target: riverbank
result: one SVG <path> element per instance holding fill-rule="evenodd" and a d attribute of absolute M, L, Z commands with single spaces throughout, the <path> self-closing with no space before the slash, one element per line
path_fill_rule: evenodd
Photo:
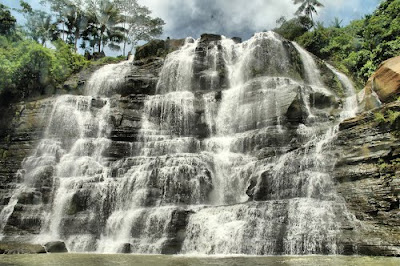
<path fill-rule="evenodd" d="M 94 265 L 126 265 L 145 266 L 149 265 L 158 266 L 191 266 L 222 265 L 294 265 L 298 266 L 307 265 L 358 265 L 362 266 L 375 265 L 395 266 L 400 264 L 400 258 L 374 257 L 344 256 L 269 256 L 265 257 L 249 256 L 236 256 L 232 257 L 206 256 L 199 257 L 183 256 L 149 255 L 131 255 L 115 254 L 111 255 L 103 254 L 42 254 L 38 255 L 0 255 L 0 265 L 27 265 L 31 266 L 40 265 L 57 265 L 61 266 L 72 265 L 76 266 L 81 265 L 89 266 Z"/>

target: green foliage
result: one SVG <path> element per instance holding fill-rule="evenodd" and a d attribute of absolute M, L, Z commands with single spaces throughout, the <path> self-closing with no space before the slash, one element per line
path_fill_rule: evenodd
<path fill-rule="evenodd" d="M 287 21 L 284 17 L 282 17 L 276 22 L 281 25 L 280 26 L 280 27 L 274 29 L 275 32 L 279 34 L 285 38 L 289 40 L 294 40 L 302 35 L 308 31 L 313 25 L 313 23 L 308 17 L 304 16 L 300 16 Z"/>
<path fill-rule="evenodd" d="M 340 20 L 336 19 L 332 26 L 326 27 L 320 24 L 311 32 L 307 32 L 296 39 L 298 43 L 311 52 L 324 59 L 330 61 L 336 66 L 348 74 L 353 76 L 357 83 L 362 84 L 366 82 L 371 75 L 383 61 L 395 56 L 400 55 L 400 0 L 387 0 L 382 2 L 374 13 L 360 20 L 355 20 L 345 27 L 340 27 Z"/>
<path fill-rule="evenodd" d="M 385 114 L 378 112 L 374 113 L 374 121 L 379 124 L 386 123 L 388 123 L 391 127 L 395 123 L 398 117 L 400 117 L 400 112 L 391 110 L 388 110 Z"/>
<path fill-rule="evenodd" d="M 111 64 L 118 63 L 126 59 L 126 57 L 124 56 L 120 56 L 116 57 L 104 57 L 97 60 L 93 61 L 90 62 L 91 65 L 100 65 Z"/>
<path fill-rule="evenodd" d="M 379 171 L 382 174 L 380 175 L 384 174 L 383 176 L 387 176 L 385 174 L 389 174 L 389 176 L 391 176 L 390 173 L 396 173 L 400 168 L 400 158 L 395 158 L 397 159 L 393 159 L 387 162 L 384 161 L 386 160 L 380 159 L 378 160 L 378 164 L 377 164 Z M 393 175 L 393 177 L 398 177 L 400 176 Z"/>
<path fill-rule="evenodd" d="M 374 113 L 374 121 L 379 124 L 387 122 L 386 121 L 385 117 L 382 113 L 378 112 L 376 113 Z"/>
<path fill-rule="evenodd" d="M 20 4 L 22 8 L 20 11 L 26 18 L 27 22 L 25 26 L 27 31 L 28 36 L 29 36 L 34 40 L 44 46 L 47 41 L 57 39 L 58 31 L 57 27 L 57 23 L 53 21 L 52 15 L 45 12 L 41 10 L 33 10 L 31 6 L 26 2 L 20 0 Z"/>
<path fill-rule="evenodd" d="M 12 16 L 10 11 L 9 8 L 2 4 L 0 4 L 0 34 L 3 35 L 8 35 L 15 31 L 16 21 L 15 17 Z"/>
<path fill-rule="evenodd" d="M 319 1 L 317 0 L 293 0 L 293 3 L 296 4 L 300 4 L 296 12 L 296 15 L 306 14 L 304 15 L 308 16 L 313 22 L 313 13 L 317 14 L 317 10 L 316 8 L 325 6 Z"/>
<path fill-rule="evenodd" d="M 136 0 L 41 0 L 41 4 L 48 4 L 50 8 L 57 16 L 57 25 L 61 32 L 60 37 L 65 41 L 74 45 L 76 50 L 78 47 L 78 41 L 81 40 L 80 48 L 85 49 L 91 49 L 93 53 L 96 48 L 99 53 L 103 51 L 105 46 L 113 50 L 119 51 L 121 43 L 124 43 L 124 55 L 127 44 L 136 44 L 137 41 L 142 40 L 147 41 L 162 33 L 163 20 L 159 18 L 153 18 L 150 16 L 151 12 L 147 7 L 139 5 Z"/>
<path fill-rule="evenodd" d="M 88 61 L 82 56 L 74 52 L 72 47 L 66 44 L 61 40 L 54 42 L 55 50 L 44 47 L 36 42 L 31 40 L 11 41 L 4 36 L 0 36 L 0 71 L 3 75 L 0 75 L 0 95 L 2 98 L 7 97 L 9 101 L 14 98 L 18 99 L 28 97 L 34 95 L 39 95 L 49 91 L 52 91 L 63 82 L 72 74 L 80 70 L 84 67 L 88 65 Z"/>
<path fill-rule="evenodd" d="M 54 70 L 56 74 L 57 80 L 60 82 L 65 80 L 70 75 L 79 71 L 84 67 L 88 66 L 89 62 L 82 56 L 76 53 L 73 46 L 67 44 L 61 40 L 56 40 L 53 44 L 56 48 L 57 59 Z"/>
<path fill-rule="evenodd" d="M 391 124 L 393 124 L 400 115 L 400 112 L 398 112 L 390 110 L 386 113 L 388 113 L 388 122 Z"/>

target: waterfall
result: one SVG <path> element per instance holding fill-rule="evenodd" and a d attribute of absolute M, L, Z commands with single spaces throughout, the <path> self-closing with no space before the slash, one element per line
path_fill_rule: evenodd
<path fill-rule="evenodd" d="M 194 254 L 336 254 L 341 252 L 340 235 L 342 223 L 356 223 L 335 191 L 331 173 L 335 160 L 328 152 L 340 121 L 355 114 L 354 90 L 347 78 L 330 66 L 327 66 L 337 78 L 346 97 L 341 107 L 339 96 L 321 80 L 321 70 L 313 57 L 298 45 L 285 40 L 273 32 L 256 33 L 250 40 L 240 43 L 224 37 L 211 41 L 187 39 L 181 48 L 167 56 L 160 72 L 154 95 L 146 95 L 135 125 L 139 129 L 133 140 L 115 140 L 110 136 L 114 128 L 111 117 L 122 110 L 118 110 L 121 97 L 114 95 L 131 71 L 135 71 L 130 61 L 103 67 L 94 73 L 86 85 L 85 96 L 62 95 L 55 98 L 44 136 L 31 156 L 25 158 L 20 172 L 23 182 L 16 190 L 7 207 L 2 210 L 1 232 L 23 193 L 46 190 L 49 197 L 39 200 L 30 211 L 40 222 L 40 235 L 32 237 L 33 241 L 63 240 L 72 252 Z M 109 158 L 108 151 L 116 145 L 126 145 L 130 149 L 117 158 Z"/>

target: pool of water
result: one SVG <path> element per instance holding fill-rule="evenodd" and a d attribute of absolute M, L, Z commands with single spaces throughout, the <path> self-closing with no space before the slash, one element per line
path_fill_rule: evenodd
<path fill-rule="evenodd" d="M 328 265 L 337 266 L 348 265 L 363 266 L 374 265 L 396 266 L 400 265 L 400 258 L 370 257 L 346 256 L 277 256 L 263 257 L 241 256 L 226 257 L 208 256 L 201 257 L 181 256 L 149 255 L 93 254 L 43 254 L 41 255 L 0 255 L 0 265 L 27 265 L 31 266 L 40 265 L 58 265 L 62 266 L 67 265 L 81 265 L 88 266 L 95 265 L 97 266 L 108 265 L 160 266 L 206 266 L 210 265 L 215 266 L 220 265 L 224 266 L 255 265 L 291 265 L 295 266 L 310 265 Z"/>

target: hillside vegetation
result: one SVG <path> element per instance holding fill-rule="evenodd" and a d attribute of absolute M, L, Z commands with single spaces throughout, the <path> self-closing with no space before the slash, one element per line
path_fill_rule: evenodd
<path fill-rule="evenodd" d="M 362 88 L 367 80 L 383 61 L 392 57 L 400 55 L 400 0 L 386 0 L 381 2 L 375 11 L 371 14 L 362 19 L 352 21 L 349 25 L 342 27 L 340 18 L 335 19 L 330 26 L 325 26 L 321 23 L 316 23 L 314 27 L 310 25 L 310 19 L 300 17 L 287 21 L 283 19 L 277 21 L 280 26 L 274 30 L 287 38 L 296 41 L 310 52 L 325 60 L 329 61 L 352 78 Z"/>

